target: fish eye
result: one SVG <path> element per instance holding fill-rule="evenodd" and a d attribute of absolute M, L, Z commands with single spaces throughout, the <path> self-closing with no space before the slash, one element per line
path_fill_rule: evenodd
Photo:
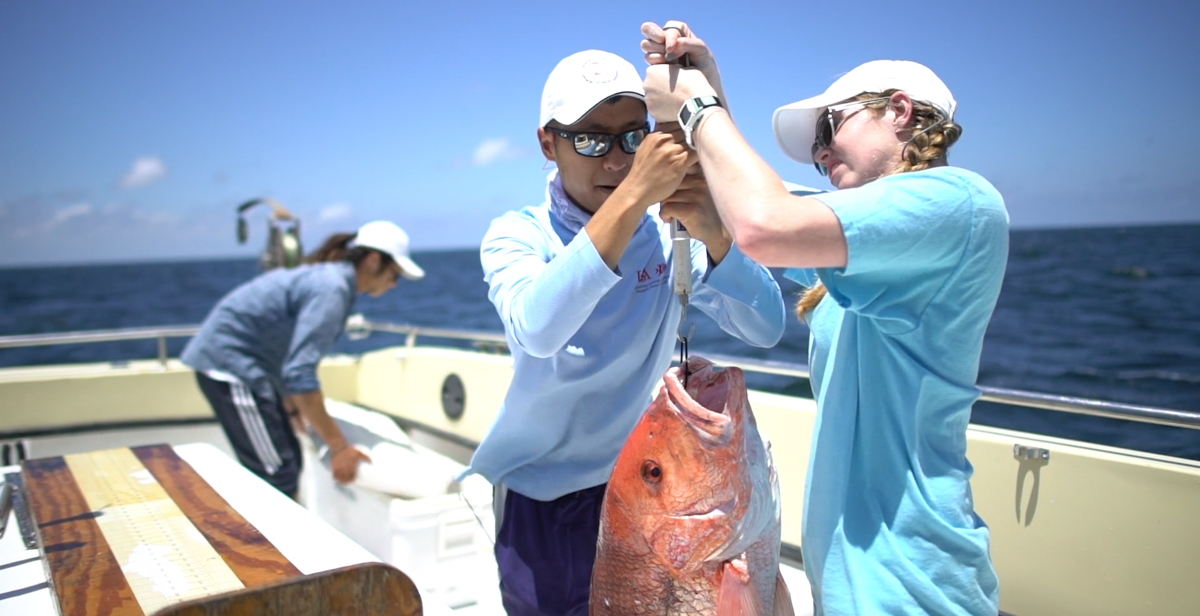
<path fill-rule="evenodd" d="M 662 478 L 662 469 L 657 463 L 651 460 L 648 460 L 643 463 L 642 470 L 642 476 L 645 481 L 649 483 L 659 483 Z"/>

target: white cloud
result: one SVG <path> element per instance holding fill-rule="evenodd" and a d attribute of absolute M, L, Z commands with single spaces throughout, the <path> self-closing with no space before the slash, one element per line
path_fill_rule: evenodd
<path fill-rule="evenodd" d="M 14 231 L 15 236 L 19 238 L 27 237 L 39 233 L 48 233 L 68 221 L 75 218 L 86 215 L 92 212 L 94 208 L 90 203 L 82 202 L 59 209 L 47 220 L 43 224 L 20 228 Z"/>
<path fill-rule="evenodd" d="M 324 207 L 320 212 L 318 216 L 319 221 L 324 222 L 339 220 L 346 218 L 351 214 L 351 208 L 348 204 L 341 203 Z"/>
<path fill-rule="evenodd" d="M 138 157 L 134 162 L 130 170 L 119 182 L 120 186 L 126 188 L 144 186 L 163 179 L 167 173 L 165 165 L 157 156 Z"/>
<path fill-rule="evenodd" d="M 524 153 L 521 149 L 514 147 L 508 138 L 486 139 L 475 149 L 473 156 L 473 161 L 476 166 L 487 166 L 499 160 L 517 158 L 522 157 Z"/>
<path fill-rule="evenodd" d="M 61 224 L 73 218 L 89 214 L 93 208 L 90 203 L 79 203 L 57 210 L 49 224 L 51 228 Z"/>

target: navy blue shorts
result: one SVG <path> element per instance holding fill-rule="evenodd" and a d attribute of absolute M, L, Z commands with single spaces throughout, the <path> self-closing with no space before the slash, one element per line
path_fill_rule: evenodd
<path fill-rule="evenodd" d="M 296 497 L 302 460 L 299 444 L 288 417 L 277 396 L 266 399 L 241 382 L 234 383 L 216 380 L 197 371 L 198 385 L 212 407 L 233 449 L 242 465 L 290 497 Z"/>
<path fill-rule="evenodd" d="M 589 612 L 589 592 L 599 530 L 601 509 L 606 488 L 604 484 L 568 494 L 552 501 L 539 501 L 501 487 L 497 491 L 498 528 L 495 549 L 500 576 L 500 586 L 504 608 L 509 616 L 587 616 Z"/>

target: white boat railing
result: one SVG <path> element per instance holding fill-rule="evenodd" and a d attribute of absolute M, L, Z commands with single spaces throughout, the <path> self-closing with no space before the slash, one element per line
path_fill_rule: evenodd
<path fill-rule="evenodd" d="M 156 339 L 158 351 L 157 358 L 164 367 L 168 359 L 167 338 L 191 337 L 199 331 L 199 325 L 181 326 L 130 328 L 37 334 L 0 336 L 0 349 L 90 343 L 111 342 Z"/>
<path fill-rule="evenodd" d="M 1135 405 L 1091 399 L 984 386 L 980 386 L 982 401 L 1046 410 L 1182 428 L 1200 430 L 1200 412 Z M 157 340 L 158 360 L 165 367 L 167 360 L 167 338 L 191 337 L 199 331 L 198 325 L 187 325 L 20 335 L 0 336 L 0 349 L 153 339 Z M 502 333 L 375 322 L 364 319 L 361 315 L 352 315 L 347 321 L 346 334 L 355 340 L 376 332 L 405 335 L 405 346 L 414 347 L 419 337 L 464 340 L 486 351 L 501 352 L 507 349 L 506 337 Z M 705 355 L 719 365 L 735 366 L 750 372 L 807 379 L 811 376 L 808 367 L 804 364 L 718 355 Z"/>
<path fill-rule="evenodd" d="M 1168 409 L 1041 393 L 985 386 L 978 386 L 981 401 L 1100 417 L 1200 430 L 1200 412 Z M 719 365 L 737 366 L 747 371 L 809 379 L 810 375 L 807 365 L 718 355 L 704 355 Z"/>

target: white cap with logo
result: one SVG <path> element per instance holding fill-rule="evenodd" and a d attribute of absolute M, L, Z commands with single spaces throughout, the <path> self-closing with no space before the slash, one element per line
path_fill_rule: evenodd
<path fill-rule="evenodd" d="M 603 101 L 619 95 L 631 96 L 645 101 L 643 82 L 636 68 L 626 60 L 612 53 L 595 50 L 589 50 L 573 54 L 559 62 L 546 81 L 542 97 L 540 126 L 545 127 L 552 119 L 564 125 L 574 125 Z"/>
<path fill-rule="evenodd" d="M 812 148 L 816 134 L 816 123 L 822 110 L 829 106 L 868 92 L 879 93 L 892 89 L 904 91 L 915 101 L 924 102 L 940 110 L 948 120 L 953 118 L 956 102 L 949 89 L 933 71 L 921 64 L 909 61 L 877 60 L 860 65 L 837 80 L 822 94 L 777 108 L 773 117 L 774 132 L 780 147 L 787 156 L 802 163 L 813 163 Z"/>
<path fill-rule="evenodd" d="M 391 257 L 402 268 L 402 277 L 412 280 L 419 280 L 425 276 L 424 270 L 409 257 L 409 237 L 400 227 L 389 221 L 381 221 L 368 222 L 360 227 L 351 245 L 357 247 L 362 247 L 377 250 Z"/>

